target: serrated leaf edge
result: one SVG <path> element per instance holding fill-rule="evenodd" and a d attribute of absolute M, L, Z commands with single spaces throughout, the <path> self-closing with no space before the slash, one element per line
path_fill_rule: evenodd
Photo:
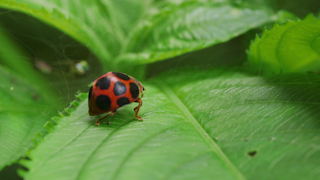
<path fill-rule="evenodd" d="M 56 127 L 62 119 L 70 115 L 80 104 L 82 102 L 88 97 L 88 93 L 80 93 L 74 96 L 79 99 L 77 99 L 71 102 L 69 107 L 68 107 L 63 110 L 69 114 L 66 115 L 61 112 L 58 112 L 59 116 L 53 116 L 51 119 L 51 121 L 47 121 L 44 126 L 44 127 L 48 133 L 44 134 L 46 135 L 41 135 L 40 133 L 36 133 L 34 136 L 33 141 L 33 147 L 28 149 L 25 155 L 26 158 L 29 158 L 27 159 L 21 159 L 18 163 L 27 169 L 30 169 L 30 162 L 31 162 L 33 158 L 31 154 L 31 151 L 35 149 L 44 141 L 44 137 L 54 132 L 56 128 Z M 23 169 L 18 169 L 18 175 L 22 177 L 25 177 L 27 170 Z M 54 122 L 55 122 L 55 124 L 51 123 Z"/>
<path fill-rule="evenodd" d="M 254 55 L 253 55 L 252 51 L 254 51 L 260 45 L 254 45 L 256 44 L 260 44 L 261 41 L 268 36 L 268 34 L 279 29 L 279 28 L 283 28 L 285 27 L 294 25 L 304 21 L 320 21 L 313 15 L 315 14 L 308 14 L 303 20 L 299 19 L 298 19 L 295 21 L 288 19 L 286 22 L 281 25 L 280 26 L 278 22 L 275 22 L 272 28 L 268 30 L 266 27 L 264 29 L 261 36 L 260 37 L 257 33 L 254 39 L 250 41 L 249 49 L 247 50 L 246 51 L 248 58 L 249 64 L 256 64 L 260 62 L 252 60 Z"/>

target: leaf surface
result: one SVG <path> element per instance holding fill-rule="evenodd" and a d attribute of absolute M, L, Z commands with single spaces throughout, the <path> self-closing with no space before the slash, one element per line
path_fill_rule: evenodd
<path fill-rule="evenodd" d="M 11 0 L 0 0 L 0 7 L 6 8 L 26 13 L 51 25 L 66 33 L 86 46 L 106 64 L 108 64 L 108 68 L 122 70 L 122 66 L 128 62 L 130 66 L 140 64 L 146 64 L 165 59 L 208 47 L 220 43 L 225 42 L 251 29 L 256 28 L 268 22 L 275 20 L 276 16 L 265 9 L 259 9 L 255 10 L 246 8 L 238 8 L 228 5 L 228 3 L 206 2 L 200 2 L 192 1 L 184 3 L 171 4 L 171 6 L 165 6 L 159 9 L 152 0 L 144 1 L 80 1 L 45 0 L 33 1 L 22 0 L 18 2 Z"/>
<path fill-rule="evenodd" d="M 46 99 L 44 94 L 40 92 L 32 85 L 19 76 L 0 66 L 0 107 L 0 169 L 7 165 L 9 165 L 19 159 L 19 157 L 24 156 L 27 150 L 33 146 L 32 138 L 34 137 L 35 133 L 42 133 L 43 126 L 52 116 L 51 109 L 54 103 L 49 103 Z"/>
<path fill-rule="evenodd" d="M 238 8 L 227 5 L 220 5 L 216 3 L 202 3 L 188 2 L 181 5 L 175 5 L 170 8 L 166 7 L 156 14 L 150 19 L 143 21 L 141 26 L 134 31 L 127 49 L 127 53 L 120 57 L 120 61 L 128 62 L 136 64 L 146 64 L 165 59 L 208 47 L 220 43 L 225 42 L 249 30 L 260 26 L 272 20 L 272 14 L 264 10 L 255 10 L 243 8 Z"/>
<path fill-rule="evenodd" d="M 304 178 L 311 179 L 320 175 L 316 169 L 319 168 L 320 153 L 318 149 L 319 141 L 319 109 L 320 93 L 319 77 L 315 75 L 295 75 L 279 76 L 272 78 L 255 77 L 236 71 L 227 72 L 223 70 L 205 70 L 185 69 L 163 75 L 145 84 L 146 92 L 140 114 L 144 121 L 134 120 L 133 109 L 137 104 L 131 104 L 119 109 L 116 114 L 103 121 L 100 126 L 93 126 L 99 117 L 88 117 L 87 94 L 80 95 L 81 102 L 74 102 L 75 108 L 69 111 L 71 115 L 55 119 L 59 124 L 55 126 L 48 125 L 48 129 L 52 132 L 45 137 L 43 142 L 29 154 L 31 161 L 22 162 L 30 170 L 23 175 L 28 179 L 41 179 L 45 177 L 50 179 L 176 179 L 205 179 L 209 177 L 220 179 L 268 179 L 273 178 L 277 179 Z M 111 121 L 111 125 L 107 125 L 106 120 Z"/>
<path fill-rule="evenodd" d="M 265 30 L 261 38 L 260 37 L 256 37 L 255 41 L 251 44 L 249 54 L 249 60 L 251 64 L 261 71 L 269 74 L 276 73 L 299 72 L 306 72 L 310 71 L 317 72 L 320 70 L 320 40 L 319 36 L 320 32 L 320 21 L 310 14 L 307 18 L 301 21 L 294 22 L 290 21 L 281 26 L 277 24 L 270 30 Z"/>
<path fill-rule="evenodd" d="M 19 158 L 24 156 L 28 148 L 32 148 L 33 144 L 32 140 L 36 132 L 37 133 L 44 133 L 46 132 L 43 126 L 52 116 L 52 107 L 56 108 L 57 102 L 57 97 L 54 92 L 48 84 L 27 60 L 25 53 L 7 36 L 6 31 L 0 31 L 0 55 L 1 53 L 0 63 L 0 113 L 0 169 L 17 161 Z"/>
<path fill-rule="evenodd" d="M 39 0 L 35 1 L 23 0 L 18 1 L 10 0 L 0 0 L 0 7 L 14 10 L 28 14 L 53 26 L 66 33 L 86 46 L 93 52 L 103 61 L 108 62 L 112 64 L 112 60 L 111 57 L 118 53 L 123 42 L 127 35 L 127 31 L 131 29 L 134 24 L 145 10 L 148 7 L 144 1 L 135 1 L 127 2 L 127 6 L 120 6 L 119 2 L 106 0 L 102 1 L 82 1 L 72 0 L 68 1 L 60 0 Z M 131 25 L 127 22 L 133 23 Z M 133 17 L 133 12 L 135 12 Z"/>
<path fill-rule="evenodd" d="M 185 105 L 212 139 L 216 139 L 217 143 L 226 155 L 244 175 L 249 179 L 316 179 L 320 177 L 318 160 L 320 160 L 319 141 L 320 136 L 319 105 L 320 100 L 319 85 L 320 80 L 318 75 L 312 74 L 290 74 L 266 78 L 255 76 L 246 75 L 242 73 L 229 73 L 222 71 L 211 72 L 205 71 L 187 71 L 179 75 L 173 73 L 164 81 L 170 86 Z"/>

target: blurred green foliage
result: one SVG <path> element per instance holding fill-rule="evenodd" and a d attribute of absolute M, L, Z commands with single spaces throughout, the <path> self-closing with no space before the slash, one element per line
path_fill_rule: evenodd
<path fill-rule="evenodd" d="M 203 179 L 215 177 L 222 179 L 318 179 L 320 175 L 317 169 L 320 158 L 319 147 L 319 125 L 318 121 L 320 52 L 319 45 L 319 15 L 320 3 L 316 0 L 186 0 L 127 0 L 77 1 L 49 0 L 29 1 L 0 0 L 1 43 L 0 50 L 0 142 L 0 179 L 11 179 L 23 177 L 29 179 L 53 179 L 62 178 L 71 179 L 108 177 L 112 179 L 130 178 L 135 179 L 185 179 L 190 178 Z M 88 117 L 86 94 L 79 95 L 80 100 L 74 101 L 74 95 L 88 90 L 88 84 L 107 71 L 121 71 L 138 78 L 146 85 L 147 91 L 141 113 L 145 120 L 142 124 L 132 119 L 132 104 L 119 110 L 115 116 L 110 118 L 112 125 L 94 126 L 95 117 Z M 74 65 L 83 60 L 89 63 L 90 70 L 83 74 L 76 74 Z M 45 74 L 40 68 L 51 68 Z M 59 111 L 60 117 L 52 118 Z"/>

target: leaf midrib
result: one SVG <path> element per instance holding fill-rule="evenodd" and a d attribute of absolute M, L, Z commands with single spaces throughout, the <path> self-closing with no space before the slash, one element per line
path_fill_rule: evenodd
<path fill-rule="evenodd" d="M 168 86 L 163 82 L 154 82 L 158 87 L 171 101 L 182 113 L 185 117 L 187 122 L 188 122 L 192 125 L 214 153 L 220 158 L 222 162 L 224 162 L 228 169 L 232 172 L 236 179 L 246 179 L 243 175 L 234 165 L 222 151 L 219 147 L 211 138 L 208 134 L 202 127 L 189 110 L 169 86 Z"/>

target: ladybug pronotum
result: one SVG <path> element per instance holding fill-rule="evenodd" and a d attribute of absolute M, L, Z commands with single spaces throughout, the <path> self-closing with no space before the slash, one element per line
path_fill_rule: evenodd
<path fill-rule="evenodd" d="M 142 105 L 143 90 L 145 90 L 141 82 L 140 82 L 134 78 L 123 73 L 117 72 L 108 72 L 95 80 L 90 88 L 88 97 L 89 115 L 92 116 L 110 112 L 109 114 L 101 118 L 97 121 L 95 125 L 99 125 L 101 120 L 105 118 L 114 114 L 118 108 L 133 102 L 137 102 L 140 104 L 134 109 L 135 113 L 135 118 L 136 118 L 142 121 L 143 119 L 137 115 Z M 139 97 L 141 93 L 141 98 Z"/>

